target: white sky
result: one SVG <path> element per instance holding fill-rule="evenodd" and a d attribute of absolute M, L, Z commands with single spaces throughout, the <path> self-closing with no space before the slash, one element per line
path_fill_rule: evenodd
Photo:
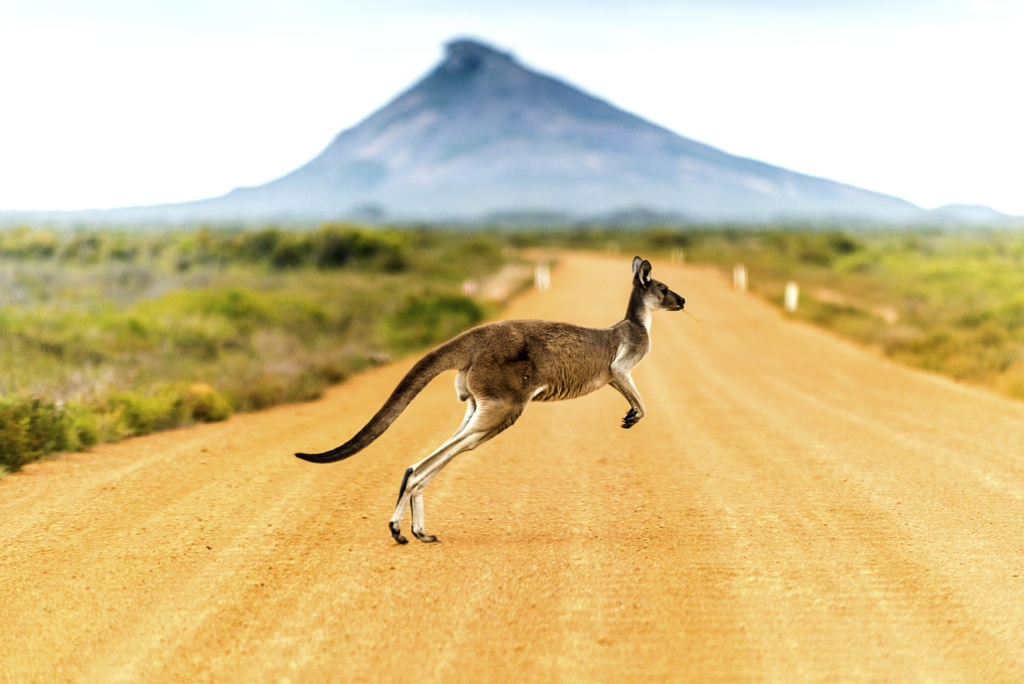
<path fill-rule="evenodd" d="M 738 155 L 896 195 L 929 208 L 946 203 L 976 203 L 1024 215 L 1024 2 L 837 0 L 694 0 L 688 1 L 530 0 L 502 3 L 461 0 L 382 0 L 368 3 L 266 0 L 180 0 L 176 2 L 136 2 L 129 0 L 0 0 L 0 209 L 71 209 L 173 202 L 218 195 L 239 186 L 260 184 L 286 173 L 318 154 L 339 131 L 358 122 L 427 72 L 442 55 L 442 44 L 453 37 L 472 36 L 514 53 L 523 62 L 681 134 Z"/>

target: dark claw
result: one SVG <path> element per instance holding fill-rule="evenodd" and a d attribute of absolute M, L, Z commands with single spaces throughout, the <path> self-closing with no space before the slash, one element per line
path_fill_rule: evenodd
<path fill-rule="evenodd" d="M 398 544 L 407 544 L 408 540 L 402 535 L 400 527 L 393 524 L 394 523 L 389 522 L 389 528 L 393 537 Z"/>
<path fill-rule="evenodd" d="M 413 531 L 413 533 L 421 542 L 428 543 L 439 543 L 440 541 L 435 535 L 429 534 L 423 534 L 421 535 Z"/>
<path fill-rule="evenodd" d="M 621 428 L 628 429 L 630 428 L 639 422 L 638 412 L 635 408 L 631 408 L 624 418 Z"/>

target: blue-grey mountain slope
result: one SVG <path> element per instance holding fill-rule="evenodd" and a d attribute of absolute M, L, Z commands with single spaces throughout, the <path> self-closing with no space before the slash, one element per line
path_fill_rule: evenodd
<path fill-rule="evenodd" d="M 905 201 L 731 155 L 680 136 L 612 106 L 562 82 L 524 68 L 510 56 L 473 41 L 457 41 L 448 45 L 446 58 L 420 82 L 355 127 L 342 132 L 322 154 L 294 172 L 263 186 L 235 190 L 220 199 L 177 206 L 177 212 L 223 218 L 344 216 L 368 207 L 380 207 L 387 216 L 403 219 L 477 218 L 498 213 L 533 211 L 560 213 L 576 217 L 593 216 L 636 207 L 702 220 L 753 220 L 855 217 L 904 221 L 922 212 Z"/>

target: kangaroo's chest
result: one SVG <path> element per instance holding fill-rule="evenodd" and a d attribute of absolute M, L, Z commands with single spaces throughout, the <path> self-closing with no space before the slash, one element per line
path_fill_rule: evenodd
<path fill-rule="evenodd" d="M 533 401 L 558 401 L 576 398 L 590 393 L 607 385 L 611 378 L 610 373 L 596 373 L 586 378 L 572 377 L 556 378 L 551 382 L 544 384 L 537 390 L 537 394 L 533 397 Z"/>
<path fill-rule="evenodd" d="M 650 350 L 650 340 L 646 337 L 642 342 L 638 342 L 627 340 L 621 343 L 616 351 L 615 356 L 611 364 L 611 369 L 612 373 L 629 373 L 646 355 Z"/>
<path fill-rule="evenodd" d="M 617 347 L 610 363 L 607 355 L 564 359 L 545 368 L 533 399 L 535 401 L 559 401 L 580 397 L 602 388 L 610 382 L 616 374 L 627 373 L 640 362 L 649 350 L 650 342 L 646 340 L 641 344 L 623 343 Z"/>
<path fill-rule="evenodd" d="M 586 353 L 590 350 L 580 350 L 579 354 L 561 355 L 549 359 L 538 366 L 537 391 L 533 398 L 534 401 L 557 401 L 580 397 L 603 387 L 612 379 L 608 351 L 603 349 L 600 353 Z"/>

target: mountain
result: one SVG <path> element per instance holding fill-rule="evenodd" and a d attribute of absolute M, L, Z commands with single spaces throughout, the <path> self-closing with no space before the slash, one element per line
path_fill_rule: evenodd
<path fill-rule="evenodd" d="M 512 57 L 477 41 L 459 40 L 448 44 L 445 58 L 426 77 L 353 128 L 341 132 L 319 156 L 289 174 L 259 187 L 239 188 L 219 198 L 179 204 L 76 213 L 78 220 L 162 221 L 181 222 L 209 220 L 313 220 L 348 217 L 395 220 L 475 220 L 487 218 L 530 221 L 539 216 L 557 221 L 607 217 L 669 216 L 678 221 L 745 221 L 849 219 L 905 223 L 927 221 L 928 212 L 900 199 L 738 157 L 681 136 L 617 108 L 559 80 L 525 68 Z"/>
<path fill-rule="evenodd" d="M 1008 215 L 983 205 L 967 204 L 947 204 L 930 211 L 928 216 L 934 224 L 949 226 L 980 226 L 1005 227 L 1024 226 L 1024 217 Z"/>
<path fill-rule="evenodd" d="M 450 42 L 444 60 L 425 78 L 358 125 L 341 133 L 318 157 L 284 177 L 258 187 L 238 189 L 219 199 L 178 206 L 180 211 L 226 218 L 261 216 L 286 217 L 328 217 L 375 210 L 400 219 L 476 218 L 513 212 L 546 212 L 576 217 L 598 215 L 638 207 L 699 220 L 769 220 L 776 217 L 809 218 L 848 216 L 904 220 L 920 212 L 915 206 L 901 200 L 737 157 L 678 135 L 584 93 L 563 82 L 525 68 L 511 56 L 472 40 Z"/>

